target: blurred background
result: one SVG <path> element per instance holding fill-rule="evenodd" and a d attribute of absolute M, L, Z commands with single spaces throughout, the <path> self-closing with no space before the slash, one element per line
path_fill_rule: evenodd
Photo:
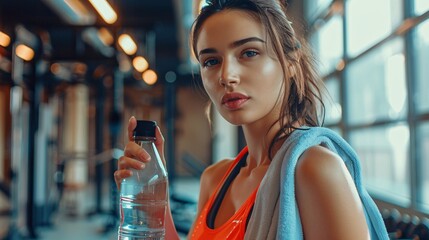
<path fill-rule="evenodd" d="M 118 221 L 118 194 L 112 177 L 127 140 L 126 127 L 130 116 L 158 121 L 166 140 L 166 155 L 169 174 L 172 210 L 177 229 L 185 237 L 195 215 L 200 175 L 206 166 L 226 157 L 234 157 L 245 144 L 241 129 L 227 123 L 212 109 L 209 122 L 207 116 L 207 97 L 202 91 L 196 62 L 192 59 L 188 44 L 188 30 L 205 0 L 0 0 L 0 239 L 115 239 Z M 298 34 L 310 42 L 319 61 L 319 70 L 329 91 L 325 125 L 341 134 L 355 149 L 361 158 L 364 182 L 382 212 L 392 239 L 418 236 L 427 240 L 429 204 L 429 0 L 289 0 L 288 14 Z"/>

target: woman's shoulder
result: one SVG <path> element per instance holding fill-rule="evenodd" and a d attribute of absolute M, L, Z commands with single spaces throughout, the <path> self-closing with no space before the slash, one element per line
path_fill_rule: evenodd
<path fill-rule="evenodd" d="M 362 204 L 355 184 L 343 160 L 335 153 L 323 146 L 313 146 L 306 150 L 299 159 L 296 168 L 296 197 L 305 235 L 310 236 L 307 238 L 340 239 L 351 239 L 352 236 L 357 236 L 361 239 L 366 239 L 369 235 L 362 208 Z M 354 221 L 354 227 L 350 229 L 348 224 Z"/>
<path fill-rule="evenodd" d="M 296 168 L 295 180 L 297 189 L 306 196 L 307 199 L 311 199 L 319 201 L 325 200 L 324 203 L 334 202 L 343 197 L 347 199 L 346 195 L 352 193 L 354 199 L 359 199 L 354 181 L 345 164 L 340 156 L 323 146 L 313 146 L 306 150 L 301 156 L 298 161 Z M 331 198 L 338 198 L 334 200 Z"/>
<path fill-rule="evenodd" d="M 208 200 L 212 195 L 223 178 L 223 177 L 233 162 L 233 160 L 229 159 L 225 159 L 214 164 L 206 168 L 202 174 L 200 180 L 200 191 L 199 204 L 199 208 L 198 212 L 201 212 L 202 207 L 205 205 Z"/>
<path fill-rule="evenodd" d="M 213 180 L 219 180 L 215 182 L 219 182 L 225 174 L 228 169 L 230 168 L 234 161 L 233 159 L 225 159 L 211 165 L 205 169 L 201 177 L 201 181 L 207 180 L 211 182 L 213 182 Z"/>
<path fill-rule="evenodd" d="M 342 172 L 347 170 L 343 161 L 338 155 L 325 147 L 321 146 L 314 146 L 307 149 L 301 156 L 297 164 L 296 169 L 297 178 L 303 180 L 307 182 L 310 181 L 316 183 L 322 183 L 319 181 L 323 180 L 326 181 L 330 179 L 333 180 L 339 175 L 334 173 Z"/>

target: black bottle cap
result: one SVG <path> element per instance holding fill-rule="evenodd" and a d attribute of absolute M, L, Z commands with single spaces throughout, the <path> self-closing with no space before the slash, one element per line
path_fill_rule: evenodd
<path fill-rule="evenodd" d="M 155 137 L 155 133 L 156 127 L 157 125 L 155 121 L 139 120 L 137 120 L 137 125 L 135 129 L 133 131 L 133 136 L 136 137 L 136 136 L 141 137 Z"/>

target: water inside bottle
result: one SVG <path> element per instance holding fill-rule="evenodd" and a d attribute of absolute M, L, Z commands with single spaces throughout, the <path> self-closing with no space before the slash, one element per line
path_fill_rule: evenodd
<path fill-rule="evenodd" d="M 137 186 L 133 183 L 127 186 L 125 183 L 121 188 L 120 205 L 120 209 L 121 221 L 118 233 L 118 239 L 127 240 L 142 239 L 157 240 L 164 239 L 165 232 L 164 227 L 164 223 L 167 204 L 166 190 L 167 184 L 167 180 L 163 181 L 157 181 L 156 183 L 146 186 L 140 186 L 140 192 L 135 194 Z"/>

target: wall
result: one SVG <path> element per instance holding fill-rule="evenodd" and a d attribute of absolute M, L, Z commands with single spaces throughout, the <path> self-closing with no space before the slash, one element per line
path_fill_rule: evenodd
<path fill-rule="evenodd" d="M 198 93 L 196 89 L 192 87 L 181 87 L 177 89 L 177 99 L 176 106 L 177 110 L 176 115 L 176 162 L 176 168 L 178 176 L 190 176 L 192 172 L 189 169 L 188 165 L 185 163 L 184 158 L 188 156 L 195 160 L 197 165 L 201 167 L 209 165 L 212 161 L 211 156 L 211 132 L 209 122 L 206 113 L 207 100 Z"/>

